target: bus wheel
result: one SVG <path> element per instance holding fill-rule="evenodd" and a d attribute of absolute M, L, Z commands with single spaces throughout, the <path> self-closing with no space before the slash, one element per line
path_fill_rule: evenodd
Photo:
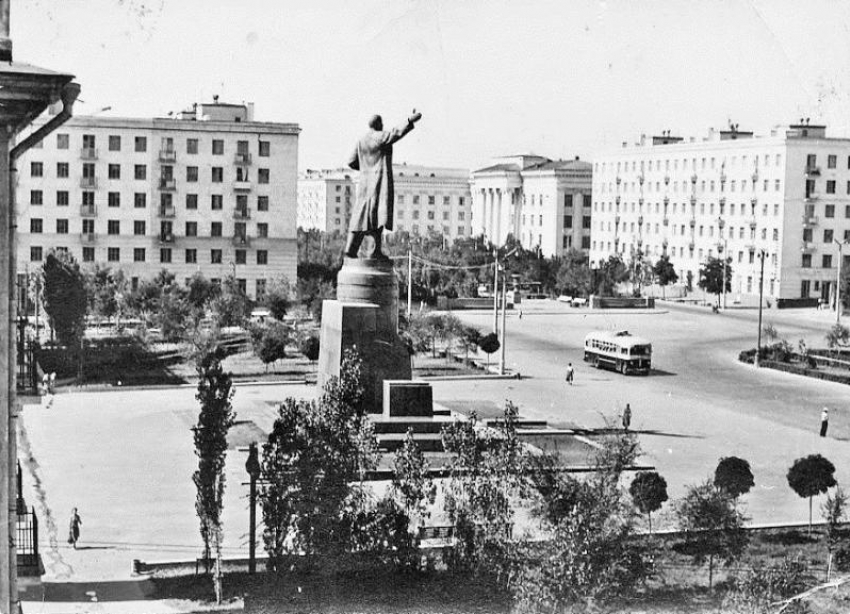
<path fill-rule="evenodd" d="M 623 362 L 621 364 L 621 373 L 624 375 L 628 374 L 627 373 L 627 363 Z"/>
<path fill-rule="evenodd" d="M 598 369 L 599 367 L 599 361 L 598 356 L 595 356 L 594 355 L 592 365 L 593 363 L 594 368 Z"/>

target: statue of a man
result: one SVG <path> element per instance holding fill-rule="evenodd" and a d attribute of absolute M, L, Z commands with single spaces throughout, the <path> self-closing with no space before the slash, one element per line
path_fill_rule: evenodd
<path fill-rule="evenodd" d="M 421 114 L 415 110 L 403 125 L 388 131 L 384 131 L 381 115 L 374 115 L 369 122 L 370 131 L 359 140 L 349 162 L 349 168 L 361 171 L 356 193 L 356 200 L 352 209 L 345 255 L 350 258 L 356 258 L 364 236 L 368 235 L 372 236 L 375 246 L 370 258 L 386 258 L 380 249 L 383 229 L 393 230 L 393 209 L 394 203 L 392 157 L 392 145 L 413 129 L 415 123 L 421 119 Z"/>

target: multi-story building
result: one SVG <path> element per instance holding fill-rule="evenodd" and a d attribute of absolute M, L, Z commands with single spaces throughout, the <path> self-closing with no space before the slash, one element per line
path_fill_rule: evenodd
<path fill-rule="evenodd" d="M 560 255 L 572 249 L 588 252 L 590 244 L 592 165 L 579 159 L 555 161 L 535 155 L 519 155 L 499 158 L 497 164 L 472 172 L 473 212 L 473 233 L 485 235 L 494 244 L 503 244 L 510 234 L 527 249 L 539 249 L 542 254 L 548 256 Z"/>
<path fill-rule="evenodd" d="M 98 266 L 121 269 L 133 285 L 167 268 L 182 282 L 198 272 L 215 281 L 232 274 L 250 297 L 262 295 L 269 280 L 284 277 L 296 279 L 296 210 L 298 125 L 253 121 L 253 105 L 227 105 L 216 101 L 212 104 L 199 104 L 173 118 L 135 119 L 130 118 L 76 117 L 18 161 L 18 273 L 40 266 L 49 250 L 69 250 L 84 268 Z"/>
<path fill-rule="evenodd" d="M 826 137 L 826 127 L 804 122 L 773 130 L 769 136 L 757 137 L 734 126 L 729 130 L 709 133 L 708 138 L 684 140 L 666 133 L 599 157 L 594 163 L 594 189 L 591 258 L 593 262 L 619 253 L 628 261 L 639 254 L 654 260 L 666 252 L 683 282 L 690 278 L 696 286 L 700 268 L 708 257 L 727 257 L 732 268 L 732 294 L 751 299 L 758 296 L 762 257 L 764 261 L 764 295 L 778 305 L 833 300 L 840 257 L 848 264 L 843 248 L 850 240 L 850 139 Z"/>
<path fill-rule="evenodd" d="M 472 202 L 469 184 L 469 170 L 399 164 L 394 167 L 394 231 L 407 231 L 413 235 L 426 235 L 433 232 L 441 234 L 448 240 L 470 236 L 472 227 Z M 340 170 L 308 171 L 299 178 L 298 199 L 298 226 L 305 229 L 315 228 L 327 232 L 346 232 L 355 193 L 358 174 L 352 171 Z"/>

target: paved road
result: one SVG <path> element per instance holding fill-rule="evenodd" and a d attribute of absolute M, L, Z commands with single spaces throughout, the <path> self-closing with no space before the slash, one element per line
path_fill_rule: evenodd
<path fill-rule="evenodd" d="M 682 494 L 685 487 L 711 475 L 720 456 L 737 455 L 750 460 L 758 486 L 747 498 L 749 512 L 756 522 L 780 522 L 806 519 L 808 506 L 789 490 L 784 475 L 797 457 L 820 451 L 835 463 L 839 481 L 850 485 L 850 428 L 847 387 L 738 364 L 738 351 L 755 345 L 757 311 L 740 311 L 716 315 L 707 310 L 664 308 L 653 314 L 633 314 L 625 312 L 592 313 L 566 309 L 553 313 L 550 304 L 524 307 L 524 318 L 511 317 L 508 321 L 507 365 L 523 374 L 522 381 L 435 382 L 435 400 L 483 399 L 515 401 L 525 416 L 590 427 L 603 427 L 606 417 L 615 419 L 628 401 L 633 409 L 632 428 L 641 431 L 641 443 L 648 459 L 669 479 L 671 498 Z M 653 340 L 655 372 L 649 377 L 623 376 L 610 371 L 598 371 L 583 362 L 582 341 L 590 330 L 624 328 Z M 795 344 L 804 337 L 811 347 L 820 346 L 834 316 L 825 312 L 800 314 L 769 312 L 764 322 L 773 322 L 781 336 Z M 822 406 L 831 407 L 830 438 L 820 439 L 817 434 Z M 486 329 L 493 322 L 488 314 L 458 314 L 466 321 Z M 568 361 L 578 368 L 574 387 L 563 382 Z"/>

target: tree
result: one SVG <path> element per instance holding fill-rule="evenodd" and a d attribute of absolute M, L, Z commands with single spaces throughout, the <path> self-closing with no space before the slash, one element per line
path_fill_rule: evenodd
<path fill-rule="evenodd" d="M 462 346 L 465 351 L 465 357 L 468 361 L 469 354 L 469 350 L 477 348 L 482 335 L 480 331 L 476 328 L 471 326 L 464 326 L 461 331 L 460 338 Z"/>
<path fill-rule="evenodd" d="M 811 533 L 812 521 L 812 500 L 814 496 L 825 492 L 837 483 L 834 477 L 835 467 L 831 462 L 819 454 L 814 454 L 796 460 L 787 473 L 787 480 L 790 487 L 800 498 L 809 498 L 809 534 Z"/>
<path fill-rule="evenodd" d="M 663 254 L 656 262 L 653 268 L 653 273 L 658 284 L 662 287 L 663 297 L 666 297 L 666 286 L 670 284 L 675 284 L 678 280 L 678 276 L 673 265 L 670 261 L 669 255 Z"/>
<path fill-rule="evenodd" d="M 209 304 L 218 293 L 219 289 L 199 271 L 190 277 L 187 286 L 188 292 L 186 298 L 189 304 L 196 314 L 198 320 L 202 317 L 204 312 Z"/>
<path fill-rule="evenodd" d="M 799 558 L 793 560 L 785 559 L 778 564 L 768 565 L 757 562 L 751 568 L 733 578 L 729 593 L 724 601 L 724 611 L 765 614 L 784 611 L 802 614 L 809 611 L 805 606 L 796 608 L 777 609 L 781 602 L 800 594 L 811 585 L 812 579 L 807 563 Z"/>
<path fill-rule="evenodd" d="M 212 310 L 215 315 L 216 321 L 219 327 L 243 326 L 251 311 L 251 304 L 248 298 L 233 275 L 229 275 L 225 278 L 220 291 L 212 302 Z"/>
<path fill-rule="evenodd" d="M 316 334 L 310 334 L 302 337 L 301 341 L 299 343 L 299 350 L 309 361 L 314 362 L 319 358 L 320 352 L 320 337 Z"/>
<path fill-rule="evenodd" d="M 639 473 L 632 482 L 629 488 L 629 492 L 636 507 L 642 513 L 647 514 L 650 534 L 652 534 L 651 513 L 660 509 L 663 503 L 668 500 L 667 485 L 666 481 L 659 473 L 652 471 L 644 471 Z"/>
<path fill-rule="evenodd" d="M 711 481 L 707 479 L 704 483 L 689 487 L 684 497 L 676 503 L 675 512 L 680 529 L 685 533 L 685 547 L 698 566 L 708 560 L 709 572 L 709 588 L 713 586 L 714 561 L 719 558 L 728 565 L 739 559 L 748 545 L 749 537 L 744 529 L 745 517 L 734 505 L 732 499 Z"/>
<path fill-rule="evenodd" d="M 227 434 L 235 419 L 231 401 L 233 393 L 231 375 L 224 371 L 221 364 L 225 354 L 219 347 L 203 348 L 197 368 L 199 380 L 196 397 L 201 406 L 197 424 L 194 430 L 195 453 L 198 458 L 198 468 L 192 476 L 197 492 L 195 508 L 200 521 L 200 530 L 204 545 L 204 560 L 210 561 L 211 549 L 215 552 L 214 586 L 217 604 L 222 602 L 222 567 L 221 554 L 222 532 L 221 516 L 225 483 L 224 471 L 227 447 Z"/>
<path fill-rule="evenodd" d="M 60 343 L 68 347 L 80 351 L 80 359 L 82 358 L 81 347 L 85 329 L 85 315 L 88 302 L 85 279 L 76 260 L 66 251 L 51 251 L 47 256 L 42 269 L 44 281 L 43 303 L 47 314 Z"/>
<path fill-rule="evenodd" d="M 488 367 L 489 365 L 490 355 L 495 352 L 501 347 L 496 333 L 489 333 L 481 337 L 478 342 L 479 348 L 487 354 L 488 360 Z"/>
<path fill-rule="evenodd" d="M 278 320 L 282 320 L 290 308 L 292 295 L 290 285 L 286 278 L 282 277 L 271 281 L 267 288 L 262 298 L 261 303 L 264 307 L 268 308 L 272 317 Z"/>
<path fill-rule="evenodd" d="M 592 272 L 588 264 L 586 256 L 580 251 L 572 248 L 562 258 L 561 262 L 557 269 L 556 280 L 556 287 L 559 294 L 573 296 L 588 296 L 592 291 Z"/>
<path fill-rule="evenodd" d="M 183 337 L 188 326 L 191 308 L 186 298 L 186 291 L 174 284 L 162 288 L 158 303 L 157 311 L 154 317 L 154 321 L 160 329 L 163 338 L 168 341 L 178 341 Z"/>
<path fill-rule="evenodd" d="M 827 345 L 830 350 L 835 351 L 850 346 L 850 329 L 843 325 L 836 323 L 831 327 L 826 336 Z"/>
<path fill-rule="evenodd" d="M 745 460 L 734 456 L 721 458 L 715 471 L 714 484 L 733 499 L 737 500 L 738 497 L 749 492 L 754 485 L 754 478 L 749 463 Z"/>
<path fill-rule="evenodd" d="M 727 258 L 725 261 L 725 268 L 723 259 L 709 256 L 705 263 L 700 269 L 699 274 L 698 287 L 711 294 L 716 295 L 716 300 L 718 307 L 720 304 L 720 296 L 724 291 L 724 286 L 726 292 L 730 292 L 732 288 L 731 286 L 732 272 L 731 259 Z"/>
<path fill-rule="evenodd" d="M 119 307 L 119 297 L 126 289 L 126 280 L 121 270 L 113 272 L 110 268 L 96 265 L 94 270 L 86 276 L 87 292 L 90 304 L 89 312 L 99 318 L 110 318 L 118 313 Z"/>
<path fill-rule="evenodd" d="M 821 512 L 827 524 L 827 548 L 828 552 L 827 571 L 827 581 L 830 580 L 833 564 L 833 556 L 835 551 L 839 545 L 842 537 L 840 529 L 846 515 L 848 499 L 840 486 L 835 489 L 834 494 L 828 494 L 826 499 L 821 508 Z"/>
<path fill-rule="evenodd" d="M 628 268 L 619 255 L 611 255 L 607 260 L 601 261 L 595 275 L 596 283 L 594 291 L 597 295 L 604 296 L 614 296 L 617 285 L 629 279 L 630 273 Z"/>
<path fill-rule="evenodd" d="M 259 343 L 255 345 L 255 352 L 268 369 L 269 364 L 286 357 L 286 348 L 289 342 L 290 334 L 289 328 L 284 324 L 280 322 L 270 322 L 261 328 L 261 332 L 259 336 Z"/>

